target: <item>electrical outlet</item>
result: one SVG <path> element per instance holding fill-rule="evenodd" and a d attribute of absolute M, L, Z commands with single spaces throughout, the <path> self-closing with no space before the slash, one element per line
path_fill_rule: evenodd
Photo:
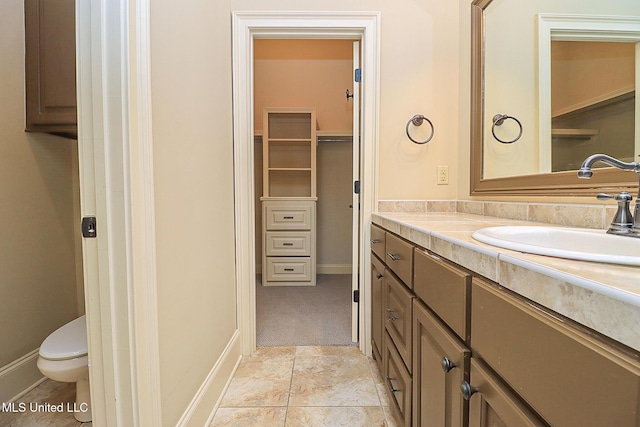
<path fill-rule="evenodd" d="M 437 185 L 448 185 L 449 183 L 449 171 L 448 166 L 438 166 L 437 169 Z"/>

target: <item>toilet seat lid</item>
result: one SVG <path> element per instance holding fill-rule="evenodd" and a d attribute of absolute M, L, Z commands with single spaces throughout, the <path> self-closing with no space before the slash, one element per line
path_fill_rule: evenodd
<path fill-rule="evenodd" d="M 86 320 L 86 316 L 84 315 L 64 325 L 56 330 L 45 339 L 39 350 L 40 356 L 46 359 L 53 360 L 62 360 L 80 357 L 87 355 L 87 343 Z"/>

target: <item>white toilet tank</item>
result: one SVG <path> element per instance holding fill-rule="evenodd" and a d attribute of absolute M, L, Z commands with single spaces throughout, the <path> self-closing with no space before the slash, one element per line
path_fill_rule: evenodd
<path fill-rule="evenodd" d="M 50 360 L 64 360 L 81 357 L 87 355 L 87 343 L 86 320 L 86 316 L 84 315 L 64 325 L 56 330 L 45 339 L 39 350 L 39 355 L 44 358 Z"/>

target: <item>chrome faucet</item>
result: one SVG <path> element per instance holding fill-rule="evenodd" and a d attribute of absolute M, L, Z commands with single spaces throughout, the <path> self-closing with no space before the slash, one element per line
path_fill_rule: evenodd
<path fill-rule="evenodd" d="M 629 209 L 629 203 L 632 198 L 629 194 L 625 192 L 612 196 L 604 194 L 597 195 L 599 200 L 610 199 L 615 199 L 618 203 L 618 210 L 607 233 L 637 237 L 640 237 L 640 162 L 624 162 L 604 154 L 594 154 L 585 159 L 581 167 L 578 172 L 578 177 L 584 179 L 589 179 L 592 175 L 592 165 L 599 161 L 622 170 L 632 171 L 637 173 L 639 182 L 638 194 L 635 205 L 634 214 L 631 216 Z"/>

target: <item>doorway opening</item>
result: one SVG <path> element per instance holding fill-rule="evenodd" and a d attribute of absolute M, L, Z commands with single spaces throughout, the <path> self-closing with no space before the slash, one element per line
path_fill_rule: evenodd
<path fill-rule="evenodd" d="M 256 206 L 256 193 L 254 185 L 254 170 L 256 158 L 254 136 L 254 118 L 255 114 L 254 97 L 254 50 L 256 39 L 328 39 L 361 40 L 362 80 L 360 84 L 362 92 L 361 119 L 357 128 L 360 132 L 359 168 L 360 182 L 358 221 L 362 226 L 357 234 L 357 251 L 354 263 L 359 287 L 359 302 L 357 306 L 356 325 L 359 347 L 363 353 L 370 354 L 370 311 L 371 299 L 368 287 L 370 272 L 364 267 L 370 262 L 368 225 L 375 205 L 377 135 L 379 76 L 379 13 L 343 13 L 337 12 L 323 13 L 233 12 L 233 58 L 234 146 L 236 223 L 236 273 L 238 289 L 238 325 L 241 332 L 243 354 L 252 354 L 256 347 L 256 286 L 257 262 L 255 238 L 257 233 Z"/>
<path fill-rule="evenodd" d="M 359 66 L 360 42 L 346 39 L 265 39 L 254 39 L 254 126 L 256 261 L 256 346 L 331 345 L 354 345 L 358 340 L 358 305 L 353 302 L 353 292 L 359 290 L 358 273 L 358 238 L 359 234 L 358 193 L 354 194 L 354 182 L 359 181 L 359 132 L 353 132 L 354 126 L 359 127 L 359 84 L 354 77 Z M 308 212 L 309 220 L 297 224 L 297 214 L 304 215 Z M 286 212 L 281 221 L 273 219 L 282 212 Z"/>

